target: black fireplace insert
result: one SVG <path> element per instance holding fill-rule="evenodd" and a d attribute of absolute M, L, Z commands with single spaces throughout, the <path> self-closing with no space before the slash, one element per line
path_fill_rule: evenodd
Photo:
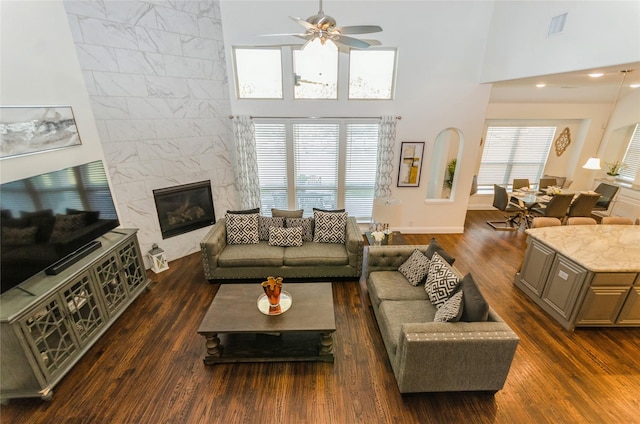
<path fill-rule="evenodd" d="M 216 223 L 210 181 L 204 181 L 154 190 L 153 191 L 154 198 L 163 239 L 175 236 L 211 225 Z"/>

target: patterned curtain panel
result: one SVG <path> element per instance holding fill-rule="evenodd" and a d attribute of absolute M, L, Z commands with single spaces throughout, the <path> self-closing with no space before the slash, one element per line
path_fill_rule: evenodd
<path fill-rule="evenodd" d="M 257 156 L 253 122 L 249 116 L 240 116 L 234 119 L 234 131 L 236 147 L 236 153 L 235 157 L 236 163 L 235 169 L 236 183 L 239 193 L 241 203 L 240 208 L 244 209 L 248 209 L 260 207 L 260 191 Z"/>
<path fill-rule="evenodd" d="M 393 166 L 392 162 L 393 158 L 393 149 L 395 144 L 396 132 L 396 118 L 392 116 L 384 116 L 381 121 L 379 134 L 376 178 L 375 191 L 375 197 L 391 197 L 392 172 Z"/>

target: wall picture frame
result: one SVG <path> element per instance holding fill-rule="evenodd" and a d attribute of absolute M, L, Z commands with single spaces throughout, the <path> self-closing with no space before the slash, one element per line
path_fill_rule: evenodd
<path fill-rule="evenodd" d="M 70 106 L 0 106 L 0 160 L 16 156 L 24 155 L 81 145 L 81 142 L 73 111 Z"/>
<path fill-rule="evenodd" d="M 399 169 L 397 185 L 399 187 L 418 187 L 420 182 L 421 172 L 425 142 L 402 142 L 401 147 Z"/>

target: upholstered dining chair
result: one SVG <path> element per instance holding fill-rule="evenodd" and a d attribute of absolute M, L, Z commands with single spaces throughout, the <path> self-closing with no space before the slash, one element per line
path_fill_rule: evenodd
<path fill-rule="evenodd" d="M 595 192 L 600 194 L 601 196 L 592 210 L 601 213 L 597 214 L 602 216 L 604 212 L 608 211 L 610 204 L 617 193 L 620 187 L 605 183 L 600 183 L 594 190 Z"/>
<path fill-rule="evenodd" d="M 514 231 L 519 229 L 520 225 L 520 221 L 526 210 L 518 205 L 509 202 L 509 196 L 506 188 L 500 185 L 494 184 L 494 195 L 493 206 L 499 210 L 505 213 L 504 220 L 498 221 L 488 221 L 486 222 L 496 230 L 509 230 Z"/>
<path fill-rule="evenodd" d="M 513 190 L 516 190 L 522 188 L 530 188 L 530 184 L 528 179 L 524 178 L 526 179 L 514 179 L 513 182 Z"/>
<path fill-rule="evenodd" d="M 538 191 L 542 191 L 549 187 L 550 186 L 557 186 L 557 179 L 555 178 L 541 178 L 539 182 L 539 186 Z"/>
<path fill-rule="evenodd" d="M 559 218 L 553 217 L 534 217 L 531 224 L 531 228 L 541 228 L 546 227 L 561 226 L 562 224 L 561 220 Z"/>
<path fill-rule="evenodd" d="M 608 217 L 603 217 L 601 221 L 601 224 L 606 225 L 633 225 L 634 223 L 633 219 L 625 217 L 613 216 L 606 216 Z"/>
<path fill-rule="evenodd" d="M 601 195 L 597 193 L 579 193 L 577 197 L 573 201 L 570 206 L 567 213 L 567 217 L 590 217 L 593 210 L 597 202 Z"/>
<path fill-rule="evenodd" d="M 534 207 L 530 209 L 531 218 L 535 218 L 537 216 L 554 217 L 563 220 L 567 212 L 573 198 L 573 194 L 569 193 L 560 193 L 552 197 L 548 204 L 544 208 L 543 205 Z"/>
<path fill-rule="evenodd" d="M 567 181 L 567 177 L 554 176 L 546 174 L 545 174 L 540 178 L 543 179 L 555 179 L 557 183 L 553 184 L 553 185 L 566 189 L 571 185 L 572 181 Z"/>
<path fill-rule="evenodd" d="M 595 219 L 594 218 L 586 217 L 569 217 L 567 220 L 566 225 L 596 225 L 597 223 Z"/>

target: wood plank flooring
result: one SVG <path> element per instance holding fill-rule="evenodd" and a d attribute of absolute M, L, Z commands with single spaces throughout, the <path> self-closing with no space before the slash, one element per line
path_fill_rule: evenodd
<path fill-rule="evenodd" d="M 5 423 L 297 423 L 635 423 L 640 422 L 640 329 L 580 329 L 573 332 L 565 331 L 511 284 L 527 244 L 522 232 L 496 232 L 484 222 L 497 217 L 496 212 L 469 211 L 464 234 L 434 234 L 445 249 L 457 258 L 455 265 L 462 273 L 471 272 L 489 302 L 521 338 L 505 388 L 493 396 L 482 393 L 428 393 L 400 395 L 362 281 L 343 281 L 333 284 L 337 328 L 334 363 L 276 363 L 203 365 L 204 339 L 196 331 L 218 287 L 204 280 L 199 253 L 171 262 L 169 271 L 154 275 L 151 290 L 140 296 L 54 390 L 53 400 L 19 399 L 0 407 L 0 422 Z M 405 235 L 410 244 L 427 243 L 432 235 Z"/>

